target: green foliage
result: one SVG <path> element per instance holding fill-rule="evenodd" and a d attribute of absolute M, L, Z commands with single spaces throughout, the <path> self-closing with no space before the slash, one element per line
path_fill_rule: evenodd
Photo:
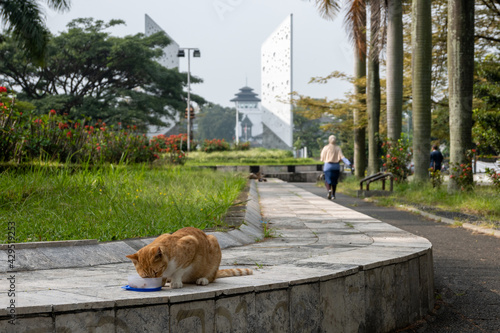
<path fill-rule="evenodd" d="M 497 172 L 493 169 L 487 168 L 486 167 L 485 172 L 490 178 L 497 190 L 500 190 L 500 172 Z"/>
<path fill-rule="evenodd" d="M 474 185 L 473 181 L 472 166 L 472 162 L 474 155 L 476 152 L 475 148 L 470 150 L 467 150 L 465 154 L 466 162 L 461 164 L 455 163 L 450 163 L 450 180 L 454 180 L 462 192 L 463 191 L 471 191 Z"/>
<path fill-rule="evenodd" d="M 252 148 L 246 151 L 223 151 L 207 153 L 201 151 L 195 152 L 190 152 L 186 165 L 192 166 L 196 165 L 201 166 L 230 165 L 238 166 L 239 165 L 291 165 L 314 164 L 319 164 L 319 162 L 310 158 L 293 158 L 292 151 L 274 149 Z"/>
<path fill-rule="evenodd" d="M 198 168 L 174 167 L 150 169 L 144 166 L 135 166 L 111 165 L 94 168 L 73 169 L 64 167 L 54 170 L 41 166 L 35 167 L 27 171 L 13 170 L 0 172 L 0 243 L 5 243 L 7 221 L 14 222 L 18 226 L 16 235 L 19 242 L 50 241 L 78 239 L 97 239 L 102 242 L 135 237 L 152 237 L 188 226 L 204 229 L 210 227 L 223 226 L 226 212 L 234 203 L 247 181 L 244 176 Z"/>
<path fill-rule="evenodd" d="M 145 130 L 148 125 L 165 125 L 165 118 L 171 120 L 178 111 L 185 108 L 185 93 L 183 87 L 187 81 L 187 76 L 174 69 L 166 69 L 155 60 L 162 55 L 162 49 L 170 43 L 166 35 L 159 33 L 149 36 L 139 34 L 132 36 L 114 37 L 104 30 L 124 22 L 119 20 L 113 20 L 108 23 L 87 18 L 74 20 L 68 24 L 68 30 L 50 38 L 47 45 L 47 61 L 45 69 L 39 68 L 20 50 L 9 35 L 4 36 L 3 41 L 0 45 L 0 78 L 9 86 L 22 89 L 19 96 L 37 106 L 39 114 L 43 114 L 50 109 L 54 109 L 60 114 L 67 113 L 72 120 L 90 117 L 94 121 L 100 119 L 109 124 L 136 125 L 139 130 Z M 203 104 L 205 100 L 193 94 L 192 99 L 199 104 Z M 192 82 L 197 83 L 199 79 L 193 78 Z"/>
<path fill-rule="evenodd" d="M 208 105 L 201 108 L 201 112 L 197 116 L 197 120 L 198 128 L 197 133 L 199 141 L 215 139 L 223 139 L 227 142 L 233 141 L 235 135 L 236 109 L 234 108 L 223 107 L 219 105 Z"/>
<path fill-rule="evenodd" d="M 16 96 L 10 92 L 10 94 L 6 87 L 0 87 L 0 161 L 7 161 L 17 157 L 20 153 L 19 142 L 22 142 L 24 132 L 17 129 L 22 124 L 27 121 L 29 112 L 34 108 L 27 103 L 19 102 L 15 100 Z"/>
<path fill-rule="evenodd" d="M 433 188 L 438 188 L 442 185 L 443 181 L 441 170 L 434 170 L 434 168 L 429 168 L 430 177 Z"/>
<path fill-rule="evenodd" d="M 299 125 L 299 131 L 294 134 L 294 139 L 308 142 L 307 146 L 311 149 L 312 155 L 318 157 L 321 150 L 327 141 L 328 136 L 332 134 L 337 137 L 337 141 L 342 143 L 342 148 L 344 155 L 352 160 L 354 155 L 354 127 L 366 127 L 366 105 L 360 102 L 365 94 L 355 94 L 350 92 L 346 94 L 344 99 L 329 100 L 323 99 L 318 99 L 294 93 L 294 102 L 296 109 L 294 116 L 294 124 Z M 332 79 L 338 79 L 345 80 L 351 83 L 363 86 L 367 83 L 365 79 L 357 80 L 340 72 L 334 72 L 326 77 L 315 78 L 311 79 L 310 83 L 324 83 Z M 353 120 L 353 109 L 360 110 L 360 118 L 355 126 Z M 295 113 L 299 117 L 295 123 Z M 313 132 L 315 128 L 319 128 L 316 133 Z"/>
<path fill-rule="evenodd" d="M 213 139 L 211 140 L 204 140 L 200 149 L 204 152 L 209 153 L 215 152 L 218 151 L 229 151 L 230 149 L 230 145 L 223 138 L 222 140 L 218 139 Z"/>
<path fill-rule="evenodd" d="M 58 115 L 54 109 L 42 116 L 35 116 L 29 109 L 28 105 L 15 101 L 14 97 L 9 95 L 5 87 L 0 87 L 0 149 L 0 162 L 31 162 L 38 159 L 51 161 L 96 164 L 129 162 L 134 163 L 151 162 L 159 158 L 160 152 L 168 155 L 167 162 L 177 164 L 183 164 L 185 160 L 182 143 L 186 144 L 185 134 L 168 138 L 161 136 L 149 140 L 145 134 L 138 134 L 136 126 L 127 125 L 123 128 L 119 122 L 117 128 L 113 125 L 109 126 L 101 120 L 94 123 L 89 119 L 73 121 L 64 115 Z"/>
<path fill-rule="evenodd" d="M 250 150 L 250 142 L 238 142 L 233 144 L 232 149 L 236 151 L 246 151 Z"/>
<path fill-rule="evenodd" d="M 383 166 L 386 171 L 392 173 L 395 181 L 400 183 L 406 181 L 407 177 L 410 175 L 411 171 L 409 168 L 412 156 L 412 151 L 408 140 L 400 139 L 396 142 L 393 142 L 389 140 L 385 141 L 382 145 L 382 148 L 384 152 L 384 156 L 382 156 L 383 162 L 384 160 Z"/>
<path fill-rule="evenodd" d="M 476 72 L 474 86 L 475 103 L 476 109 L 473 110 L 474 127 L 473 128 L 473 137 L 475 141 L 479 146 L 482 154 L 489 154 L 500 155 L 500 66 L 498 65 L 500 61 L 500 54 L 489 54 L 480 61 L 476 62 L 475 70 Z"/>
<path fill-rule="evenodd" d="M 294 132 L 293 134 L 295 143 L 293 148 L 299 149 L 303 147 L 307 147 L 309 157 L 319 157 L 321 150 L 327 141 L 329 134 L 321 129 L 322 121 L 319 114 L 316 114 L 310 118 L 306 116 L 308 112 L 300 108 L 295 108 L 293 112 Z"/>
<path fill-rule="evenodd" d="M 18 46 L 31 57 L 36 64 L 43 66 L 46 54 L 46 45 L 50 34 L 45 24 L 44 11 L 38 0 L 31 0 L 15 1 L 9 0 L 7 1 L 0 1 L 0 15 L 4 27 L 11 32 Z M 69 9 L 69 4 L 70 0 L 46 0 L 47 5 L 52 9 L 62 11 Z"/>

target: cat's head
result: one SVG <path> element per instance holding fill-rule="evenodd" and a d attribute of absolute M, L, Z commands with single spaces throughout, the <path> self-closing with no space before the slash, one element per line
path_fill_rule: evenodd
<path fill-rule="evenodd" d="M 141 277 L 146 278 L 150 278 L 161 277 L 163 273 L 166 268 L 166 264 L 164 263 L 161 248 L 157 246 L 152 246 L 150 247 L 146 246 L 134 254 L 125 256 L 130 259 L 131 259 L 135 267 L 137 272 Z"/>

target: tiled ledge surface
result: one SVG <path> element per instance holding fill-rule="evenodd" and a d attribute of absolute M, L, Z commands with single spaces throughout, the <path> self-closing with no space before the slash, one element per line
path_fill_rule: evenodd
<path fill-rule="evenodd" d="M 269 179 L 266 183 L 252 183 L 245 224 L 230 237 L 226 234 L 215 233 L 224 245 L 222 266 L 227 267 L 252 267 L 255 275 L 220 279 L 207 286 L 188 285 L 181 289 L 166 289 L 151 293 L 138 293 L 123 290 L 128 274 L 134 272 L 133 264 L 123 262 L 86 267 L 61 268 L 22 271 L 4 274 L 14 276 L 15 299 L 3 291 L 0 295 L 0 332 L 54 332 L 220 332 L 386 332 L 413 322 L 424 315 L 433 305 L 432 246 L 427 240 L 408 233 L 382 222 L 344 207 L 278 180 Z M 276 237 L 254 243 L 255 239 L 262 238 L 259 207 L 263 218 L 273 229 Z M 9 324 L 9 301 L 15 300 L 16 326 Z M 0 290 L 7 291 L 10 284 L 9 279 L 1 279 Z M 130 254 L 123 247 L 120 255 Z"/>

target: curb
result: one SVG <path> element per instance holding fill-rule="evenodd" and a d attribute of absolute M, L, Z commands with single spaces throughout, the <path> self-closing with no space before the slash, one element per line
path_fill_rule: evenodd
<path fill-rule="evenodd" d="M 416 209 L 416 208 L 403 205 L 397 206 L 406 210 L 417 213 L 425 217 L 433 220 L 437 222 L 443 222 L 447 224 L 453 225 L 457 225 L 457 222 L 462 223 L 461 227 L 476 232 L 500 238 L 500 230 L 496 230 L 491 228 L 481 227 L 473 224 L 462 222 L 457 221 L 447 218 L 446 218 Z"/>

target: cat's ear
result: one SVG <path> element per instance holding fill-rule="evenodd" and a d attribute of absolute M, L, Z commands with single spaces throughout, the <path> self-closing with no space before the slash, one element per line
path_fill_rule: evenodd
<path fill-rule="evenodd" d="M 134 262 L 137 262 L 138 260 L 138 256 L 137 253 L 130 255 L 125 256 L 130 259 Z"/>
<path fill-rule="evenodd" d="M 162 252 L 160 247 L 157 247 L 152 249 L 152 253 L 154 256 L 154 260 L 161 260 L 162 258 Z"/>

